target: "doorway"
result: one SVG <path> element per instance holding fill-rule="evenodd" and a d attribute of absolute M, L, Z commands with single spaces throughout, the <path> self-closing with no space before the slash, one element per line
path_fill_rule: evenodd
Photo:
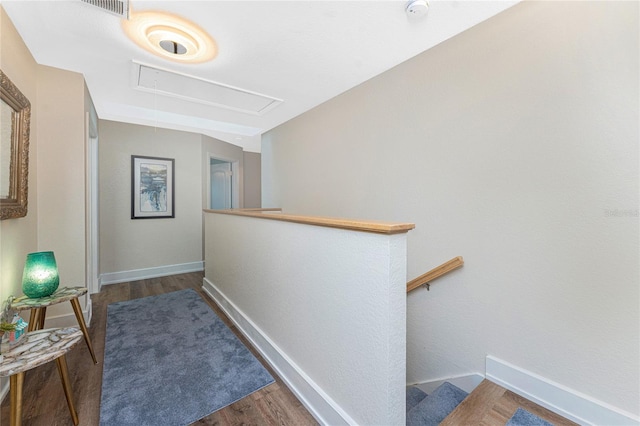
<path fill-rule="evenodd" d="M 211 157 L 209 159 L 209 186 L 208 197 L 209 199 L 208 208 L 213 209 L 229 209 L 238 207 L 238 183 L 236 173 L 237 163 L 223 159 Z"/>

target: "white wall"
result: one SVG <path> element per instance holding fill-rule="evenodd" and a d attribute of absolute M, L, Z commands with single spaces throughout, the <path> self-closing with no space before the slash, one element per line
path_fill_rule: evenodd
<path fill-rule="evenodd" d="M 385 235 L 285 222 L 273 220 L 211 213 L 205 213 L 205 288 L 221 303 L 299 397 L 323 424 L 404 425 L 405 407 L 405 330 L 406 234 Z"/>
<path fill-rule="evenodd" d="M 99 156 L 100 254 L 100 271 L 102 275 L 175 265 L 189 264 L 202 261 L 202 211 L 201 198 L 202 184 L 201 151 L 201 136 L 192 133 L 100 120 Z M 175 218 L 149 219 L 131 219 L 131 155 L 171 158 L 175 159 Z"/>
<path fill-rule="evenodd" d="M 407 381 L 417 382 L 484 371 L 485 356 L 489 354 L 637 416 L 640 411 L 640 349 L 638 215 L 639 86 L 638 2 L 524 2 L 448 41 L 277 128 L 262 137 L 263 206 L 277 206 L 294 213 L 354 217 L 364 217 L 417 223 L 408 240 L 408 279 L 460 254 L 465 258 L 465 267 L 439 280 L 428 292 L 419 290 L 408 296 Z"/>

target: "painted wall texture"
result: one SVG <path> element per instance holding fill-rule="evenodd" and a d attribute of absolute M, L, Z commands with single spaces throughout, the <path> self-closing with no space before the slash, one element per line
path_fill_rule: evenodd
<path fill-rule="evenodd" d="M 412 278 L 457 255 L 465 256 L 465 267 L 439 280 L 428 292 L 419 290 L 408 295 L 407 382 L 418 382 L 484 371 L 485 355 L 492 355 L 637 416 L 640 411 L 639 218 L 639 104 L 639 6 L 637 2 L 524 2 L 265 134 L 262 149 L 263 205 L 280 207 L 291 213 L 414 222 L 417 228 L 408 235 L 408 279 Z"/>
<path fill-rule="evenodd" d="M 28 194 L 28 212 L 26 217 L 0 221 L 0 300 L 4 301 L 11 295 L 22 295 L 21 286 L 22 273 L 27 253 L 37 251 L 37 193 L 38 189 L 37 178 L 37 163 L 38 137 L 37 126 L 38 120 L 37 101 L 37 77 L 38 67 L 23 41 L 1 6 L 0 7 L 0 68 L 29 100 L 31 105 L 30 156 Z"/>
<path fill-rule="evenodd" d="M 0 224 L 1 267 L 0 272 L 0 299 L 4 300 L 10 295 L 22 295 L 21 282 L 25 258 L 28 252 L 51 250 L 55 253 L 62 285 L 84 285 L 85 279 L 85 224 L 84 196 L 85 192 L 84 125 L 84 115 L 91 103 L 87 96 L 82 75 L 37 64 L 4 11 L 0 9 L 1 29 L 1 46 L 0 67 L 31 102 L 30 149 L 28 187 L 28 212 L 25 218 L 4 220 Z M 70 306 L 55 306 L 47 313 L 49 317 L 71 313 Z M 84 297 L 81 302 L 84 307 Z"/>
<path fill-rule="evenodd" d="M 297 386 L 302 399 L 309 402 L 314 413 L 320 416 L 323 424 L 396 425 L 405 424 L 405 327 L 406 233 L 389 235 L 291 223 L 274 220 L 210 213 L 205 213 L 205 282 L 209 282 L 266 338 L 282 352 L 297 370 L 303 372 L 307 386 Z M 333 410 L 321 410 L 309 389 L 310 384 L 334 404 L 334 409 L 343 415 L 338 417 Z M 293 367 L 275 363 L 291 378 Z M 367 303 L 361 303 L 364 294 L 368 295 Z M 261 347 L 262 352 L 270 353 L 269 348 Z M 237 259 L 251 259 L 241 263 Z"/>
<path fill-rule="evenodd" d="M 259 153 L 247 152 L 243 152 L 244 162 L 244 208 L 261 208 L 261 156 Z"/>
<path fill-rule="evenodd" d="M 202 216 L 201 193 L 202 182 L 201 167 L 201 135 L 186 132 L 101 120 L 99 142 L 100 267 L 101 274 L 134 270 L 202 261 Z M 131 155 L 167 158 L 175 159 L 175 218 L 149 219 L 131 219 Z"/>
<path fill-rule="evenodd" d="M 252 176 L 245 185 L 245 172 L 243 148 L 203 135 L 175 130 L 171 130 L 105 120 L 99 120 L 99 147 L 100 275 L 203 261 L 202 209 L 207 207 L 207 162 L 210 155 L 238 163 L 240 195 L 242 201 L 246 185 L 251 200 L 255 201 L 255 187 L 260 188 L 260 180 Z M 131 219 L 131 155 L 167 158 L 175 159 L 175 219 Z"/>
<path fill-rule="evenodd" d="M 75 286 L 85 286 L 85 119 L 85 89 L 83 75 L 47 66 L 38 65 L 38 101 L 39 119 L 37 128 L 39 144 L 38 154 L 33 160 L 37 162 L 38 178 L 38 250 L 51 250 L 55 252 L 62 285 Z"/>

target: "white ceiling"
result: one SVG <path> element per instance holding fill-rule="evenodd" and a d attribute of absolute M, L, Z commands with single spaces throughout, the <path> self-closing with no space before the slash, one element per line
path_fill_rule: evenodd
<path fill-rule="evenodd" d="M 202 133 L 240 146 L 249 151 L 259 152 L 261 134 L 418 54 L 513 5 L 517 1 L 445 1 L 431 0 L 428 14 L 421 18 L 409 17 L 405 12 L 405 0 L 361 1 L 276 1 L 272 0 L 242 1 L 131 0 L 132 11 L 163 10 L 182 16 L 203 28 L 216 40 L 219 52 L 216 58 L 203 64 L 180 64 L 148 53 L 129 40 L 121 28 L 120 18 L 78 0 L 2 0 L 2 5 L 38 63 L 83 74 L 100 118 L 105 119 Z M 135 63 L 148 65 L 276 98 L 283 102 L 260 115 L 237 111 L 134 88 Z"/>

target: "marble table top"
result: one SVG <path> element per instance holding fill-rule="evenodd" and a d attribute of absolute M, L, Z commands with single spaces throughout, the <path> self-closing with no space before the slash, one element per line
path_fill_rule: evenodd
<path fill-rule="evenodd" d="M 43 364 L 54 360 L 68 352 L 83 336 L 82 332 L 78 329 L 74 327 L 68 327 L 66 328 L 57 328 L 47 329 L 26 333 L 18 344 L 7 351 L 2 353 L 3 359 L 0 363 L 0 377 L 5 377 L 29 370 Z"/>
<path fill-rule="evenodd" d="M 29 298 L 25 295 L 11 301 L 11 309 L 18 311 L 29 309 L 45 307 L 53 305 L 76 298 L 85 294 L 89 290 L 85 287 L 60 287 L 51 295 L 39 298 Z"/>

